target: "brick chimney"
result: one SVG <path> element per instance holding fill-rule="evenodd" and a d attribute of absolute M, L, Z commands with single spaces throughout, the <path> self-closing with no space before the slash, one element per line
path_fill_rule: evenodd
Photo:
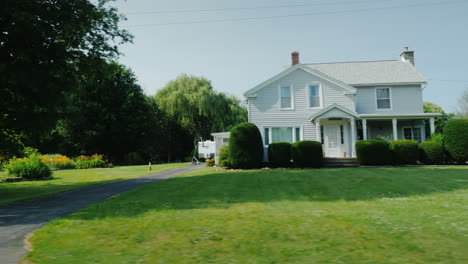
<path fill-rule="evenodd" d="M 404 62 L 410 63 L 414 66 L 415 66 L 414 51 L 410 51 L 406 46 L 406 50 L 401 53 L 400 55 L 400 59 Z"/>
<path fill-rule="evenodd" d="M 292 62 L 292 66 L 297 65 L 295 64 L 299 64 L 299 52 L 295 51 L 294 50 L 291 54 Z"/>

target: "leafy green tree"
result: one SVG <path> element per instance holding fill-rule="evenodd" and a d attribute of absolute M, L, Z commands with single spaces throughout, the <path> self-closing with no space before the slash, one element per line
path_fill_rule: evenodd
<path fill-rule="evenodd" d="M 423 104 L 423 108 L 425 113 L 440 113 L 443 115 L 435 118 L 435 133 L 442 133 L 445 126 L 448 121 L 455 116 L 453 113 L 446 113 L 440 106 L 430 102 L 424 102 Z M 429 127 L 426 127 L 426 134 L 429 135 L 430 131 L 429 132 Z"/>
<path fill-rule="evenodd" d="M 26 136 L 26 143 L 35 143 L 54 126 L 60 115 L 64 114 L 62 108 L 65 103 L 64 96 L 77 86 L 77 77 L 83 73 L 79 63 L 90 58 L 111 59 L 118 55 L 117 45 L 121 43 L 131 41 L 131 36 L 127 31 L 118 29 L 118 24 L 122 19 L 115 9 L 108 5 L 109 0 L 84 0 L 62 1 L 38 0 L 25 1 L 11 0 L 4 0 L 0 5 L 0 115 L 5 118 L 1 124 L 0 131 L 7 131 L 11 129 Z"/>
<path fill-rule="evenodd" d="M 458 118 L 468 118 L 468 89 L 467 87 L 460 98 L 459 97 L 457 113 L 456 114 Z"/>
<path fill-rule="evenodd" d="M 245 107 L 241 106 L 240 102 L 237 98 L 221 93 L 216 92 L 213 88 L 210 81 L 205 78 L 196 77 L 183 74 L 175 80 L 171 81 L 162 89 L 156 95 L 156 101 L 160 108 L 166 112 L 170 117 L 175 119 L 179 124 L 191 134 L 194 144 L 201 138 L 210 138 L 210 133 L 229 130 L 234 126 L 240 123 L 247 121 L 247 111 Z"/>

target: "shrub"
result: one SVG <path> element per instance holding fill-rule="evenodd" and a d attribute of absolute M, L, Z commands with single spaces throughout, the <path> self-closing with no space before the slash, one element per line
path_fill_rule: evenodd
<path fill-rule="evenodd" d="M 9 175 L 26 179 L 38 179 L 47 178 L 51 176 L 52 172 L 50 168 L 42 161 L 40 155 L 34 154 L 29 157 L 25 158 L 13 159 L 6 165 L 6 169 Z"/>
<path fill-rule="evenodd" d="M 71 159 L 66 156 L 58 154 L 47 154 L 42 156 L 41 157 L 42 161 L 46 163 L 50 168 L 59 170 L 62 169 L 71 169 L 75 168 L 75 164 Z"/>
<path fill-rule="evenodd" d="M 315 141 L 299 141 L 291 144 L 291 155 L 295 166 L 303 168 L 306 167 L 310 167 L 319 168 L 322 164 L 323 156 L 322 143 Z"/>
<path fill-rule="evenodd" d="M 392 151 L 393 157 L 393 161 L 395 165 L 413 164 L 417 164 L 417 162 L 419 159 L 419 151 L 418 142 L 413 140 L 395 140 L 390 143 L 390 148 Z"/>
<path fill-rule="evenodd" d="M 268 158 L 271 163 L 275 166 L 285 167 L 289 167 L 291 162 L 291 144 L 286 142 L 277 142 L 269 144 L 268 149 Z"/>
<path fill-rule="evenodd" d="M 209 158 L 205 160 L 207 166 L 209 167 L 213 167 L 215 163 L 215 160 L 213 159 L 209 159 Z"/>
<path fill-rule="evenodd" d="M 229 149 L 228 145 L 223 145 L 225 146 L 222 146 L 219 152 L 218 161 L 218 167 L 223 167 L 227 168 L 231 167 L 229 157 Z"/>
<path fill-rule="evenodd" d="M 439 133 L 433 133 L 430 137 L 428 141 L 435 142 L 437 142 L 441 144 L 442 146 L 443 144 L 443 134 Z"/>
<path fill-rule="evenodd" d="M 231 129 L 230 137 L 229 142 L 229 154 L 231 166 L 235 168 L 247 169 L 251 168 L 255 168 L 259 167 L 261 162 L 263 158 L 263 145 L 260 133 L 258 129 L 255 125 L 251 123 L 246 122 L 237 125 Z"/>
<path fill-rule="evenodd" d="M 468 159 L 468 119 L 452 119 L 445 125 L 443 133 L 444 141 L 444 145 L 448 152 L 449 152 L 456 162 L 461 163 L 465 163 Z"/>
<path fill-rule="evenodd" d="M 22 157 L 28 157 L 32 155 L 40 154 L 38 150 L 38 149 L 30 147 L 25 147 L 22 151 Z"/>
<path fill-rule="evenodd" d="M 427 141 L 419 144 L 421 162 L 425 164 L 443 164 L 445 160 L 444 149 L 442 144 L 438 142 L 434 141 Z"/>
<path fill-rule="evenodd" d="M 375 140 L 360 140 L 356 141 L 355 145 L 358 162 L 362 165 L 388 165 L 392 164 L 392 153 L 389 147 L 389 142 L 383 140 L 379 140 L 373 139 Z"/>
<path fill-rule="evenodd" d="M 106 167 L 107 163 L 103 160 L 103 155 L 93 154 L 95 155 L 87 156 L 89 157 L 85 156 L 82 155 L 76 158 L 76 168 L 79 169 L 99 168 L 103 168 Z"/>

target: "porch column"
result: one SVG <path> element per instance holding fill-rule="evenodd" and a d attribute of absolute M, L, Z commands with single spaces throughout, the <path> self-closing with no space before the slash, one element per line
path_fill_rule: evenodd
<path fill-rule="evenodd" d="M 356 136 L 356 132 L 355 119 L 353 118 L 350 119 L 351 129 L 351 136 L 352 152 L 352 157 L 356 157 L 355 146 Z"/>
<path fill-rule="evenodd" d="M 367 119 L 362 119 L 363 133 L 363 139 L 366 140 L 367 140 Z"/>
<path fill-rule="evenodd" d="M 317 119 L 315 123 L 316 124 L 316 128 L 317 140 L 319 142 L 321 142 L 321 130 L 320 119 Z"/>
<path fill-rule="evenodd" d="M 431 136 L 435 131 L 435 121 L 434 117 L 431 117 L 430 120 L 430 130 Z"/>
<path fill-rule="evenodd" d="M 397 128 L 397 120 L 395 117 L 393 120 L 392 118 L 393 134 L 393 140 L 397 140 L 398 139 Z"/>

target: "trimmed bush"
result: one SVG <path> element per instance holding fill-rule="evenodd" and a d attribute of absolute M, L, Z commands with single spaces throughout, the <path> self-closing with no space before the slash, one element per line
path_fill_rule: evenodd
<path fill-rule="evenodd" d="M 231 167 L 229 159 L 229 149 L 228 145 L 225 145 L 221 147 L 218 158 L 218 167 L 222 167 L 227 168 Z"/>
<path fill-rule="evenodd" d="M 375 140 L 360 140 L 356 141 L 355 146 L 358 161 L 360 165 L 392 165 L 392 153 L 389 146 L 389 142 L 383 140 L 379 140 L 373 139 Z"/>
<path fill-rule="evenodd" d="M 451 155 L 456 162 L 462 164 L 468 161 L 468 119 L 451 119 L 444 128 L 443 135 L 444 141 L 444 145 L 447 150 Z"/>
<path fill-rule="evenodd" d="M 215 160 L 213 159 L 209 159 L 209 158 L 205 160 L 207 166 L 209 167 L 213 167 L 215 164 Z"/>
<path fill-rule="evenodd" d="M 322 164 L 323 159 L 323 155 L 322 144 L 316 141 L 299 141 L 291 144 L 291 154 L 294 164 L 294 166 L 302 168 L 306 167 L 310 167 L 319 168 Z"/>
<path fill-rule="evenodd" d="M 422 163 L 430 165 L 435 164 L 443 164 L 445 160 L 445 156 L 444 153 L 445 151 L 442 144 L 438 142 L 434 141 L 427 141 L 419 144 L 420 154 L 420 159 Z"/>
<path fill-rule="evenodd" d="M 259 131 L 255 124 L 246 122 L 237 125 L 231 129 L 229 143 L 229 154 L 231 166 L 235 168 L 247 169 L 259 167 L 261 162 L 263 158 L 263 145 L 260 132 Z"/>
<path fill-rule="evenodd" d="M 390 143 L 390 149 L 392 150 L 393 156 L 393 161 L 395 165 L 413 164 L 417 164 L 417 162 L 419 159 L 419 151 L 418 142 L 413 140 L 395 140 L 391 142 Z"/>
<path fill-rule="evenodd" d="M 282 167 L 289 167 L 291 164 L 291 144 L 286 142 L 277 142 L 269 144 L 268 149 L 268 158 L 270 162 L 271 163 L 275 166 Z"/>
<path fill-rule="evenodd" d="M 8 172 L 10 176 L 20 177 L 26 179 L 40 179 L 47 178 L 51 177 L 52 173 L 51 169 L 42 160 L 40 155 L 36 154 L 26 158 L 12 159 L 5 167 Z"/>

